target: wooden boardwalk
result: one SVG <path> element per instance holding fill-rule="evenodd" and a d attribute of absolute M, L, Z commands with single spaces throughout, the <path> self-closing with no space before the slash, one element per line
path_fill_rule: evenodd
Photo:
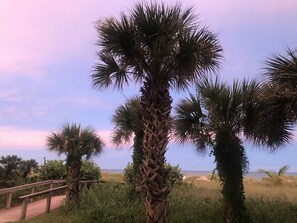
<path fill-rule="evenodd" d="M 13 222 L 19 221 L 20 220 L 21 206 L 22 205 L 6 209 L 0 209 L 0 223 Z M 42 199 L 28 204 L 26 219 L 28 219 L 45 213 L 46 201 L 46 199 Z M 62 204 L 66 196 L 67 195 L 61 195 L 57 196 L 53 196 L 51 199 L 51 205 L 50 210 L 53 210 L 59 208 Z"/>

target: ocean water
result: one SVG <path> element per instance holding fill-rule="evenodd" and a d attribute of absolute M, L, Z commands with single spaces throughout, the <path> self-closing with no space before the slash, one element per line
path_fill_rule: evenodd
<path fill-rule="evenodd" d="M 188 176 L 201 176 L 212 175 L 212 171 L 194 171 L 182 170 L 183 175 Z M 267 177 L 267 175 L 262 173 L 254 172 L 249 172 L 243 177 L 248 177 L 258 179 L 262 179 L 263 177 Z M 286 172 L 286 175 L 291 176 L 296 176 L 297 178 L 297 173 L 292 173 L 288 172 L 287 174 Z"/>
<path fill-rule="evenodd" d="M 185 176 L 204 176 L 211 175 L 212 173 L 212 171 L 200 171 L 186 170 L 182 170 L 182 174 Z M 261 179 L 264 177 L 266 177 L 266 174 L 255 172 L 250 172 L 246 174 L 245 177 L 249 177 L 257 179 Z M 123 174 L 123 169 L 102 169 L 101 171 L 105 173 L 116 174 Z M 297 178 L 297 173 L 288 172 L 286 175 L 291 176 L 296 176 Z"/>

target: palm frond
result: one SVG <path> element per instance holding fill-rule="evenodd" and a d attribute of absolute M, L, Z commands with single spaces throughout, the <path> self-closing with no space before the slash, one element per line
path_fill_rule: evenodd
<path fill-rule="evenodd" d="M 282 176 L 287 172 L 290 167 L 288 165 L 284 165 L 286 166 L 283 166 L 279 169 L 278 174 L 278 176 Z"/>
<path fill-rule="evenodd" d="M 88 159 L 93 155 L 97 155 L 101 153 L 103 149 L 104 143 L 100 136 L 97 135 L 94 129 L 90 127 L 85 127 L 87 128 L 82 129 L 80 135 L 80 152 L 82 155 L 86 155 L 86 159 Z"/>
<path fill-rule="evenodd" d="M 203 72 L 207 71 L 208 72 L 216 72 L 220 64 L 221 59 L 223 58 L 222 53 L 222 49 L 218 41 L 217 35 L 211 32 L 205 27 L 201 29 L 195 34 L 197 39 L 198 49 L 196 55 L 200 68 Z M 199 69 L 196 71 L 201 72 Z"/>
<path fill-rule="evenodd" d="M 264 145 L 268 145 L 272 151 L 273 151 L 279 147 L 281 147 L 291 140 L 292 136 L 292 120 L 288 117 L 287 101 L 279 100 L 278 97 L 273 96 L 273 90 L 271 85 L 263 84 L 254 85 L 250 88 L 249 93 L 247 90 L 245 95 L 246 97 L 244 109 L 245 109 L 244 129 L 248 139 L 252 139 L 256 144 Z"/>
<path fill-rule="evenodd" d="M 64 143 L 63 137 L 62 137 L 60 133 L 51 133 L 51 135 L 46 138 L 47 144 L 47 146 L 50 151 L 54 151 L 58 152 L 59 155 L 65 152 L 63 147 Z"/>
<path fill-rule="evenodd" d="M 278 175 L 273 171 L 268 171 L 264 169 L 259 169 L 257 172 L 265 174 L 270 178 L 268 179 L 273 179 Z"/>
<path fill-rule="evenodd" d="M 133 134 L 137 134 L 142 131 L 141 117 L 140 108 L 140 98 L 138 97 L 134 97 L 129 99 L 125 102 L 126 103 L 116 108 L 115 113 L 112 117 L 112 123 L 115 125 L 114 130 L 112 134 L 112 142 L 118 145 L 129 142 Z"/>
<path fill-rule="evenodd" d="M 174 119 L 174 138 L 177 142 L 182 143 L 191 142 L 196 145 L 197 151 L 201 152 L 205 152 L 206 147 L 210 142 L 210 135 L 207 129 L 207 122 L 206 117 L 202 110 L 199 98 L 192 95 L 190 95 L 190 98 L 184 99 L 176 106 L 175 110 L 177 114 Z"/>
<path fill-rule="evenodd" d="M 276 83 L 279 85 L 290 86 L 290 85 L 295 87 L 297 83 L 297 51 L 292 51 L 294 50 L 287 49 L 287 54 L 286 56 L 280 55 L 274 55 L 265 62 L 266 67 L 264 75 L 268 77 L 271 82 Z"/>
<path fill-rule="evenodd" d="M 126 143 L 130 142 L 131 138 L 132 136 L 133 138 L 133 132 L 131 131 L 124 131 L 121 129 L 114 129 L 112 133 L 112 143 L 116 144 L 115 145 L 119 146 Z"/>
<path fill-rule="evenodd" d="M 105 52 L 101 52 L 99 55 L 100 60 L 103 61 L 99 64 L 96 64 L 94 68 L 93 67 L 93 72 L 91 76 L 92 82 L 93 87 L 94 87 L 99 90 L 108 88 L 112 86 L 121 89 L 124 84 L 128 84 L 130 80 L 128 74 L 129 76 L 128 68 L 124 65 L 118 64 L 118 61 L 109 53 Z"/>
<path fill-rule="evenodd" d="M 117 56 L 120 57 L 122 62 L 127 61 L 134 60 L 135 56 L 135 47 L 136 43 L 135 36 L 135 28 L 133 22 L 133 20 L 129 19 L 126 15 L 122 13 L 120 20 L 112 18 L 107 19 L 102 22 L 98 21 L 95 27 L 99 35 L 100 40 L 97 44 L 102 47 L 105 51 Z"/>
<path fill-rule="evenodd" d="M 186 88 L 190 81 L 191 82 L 196 81 L 200 78 L 211 72 L 216 72 L 220 65 L 220 61 L 222 58 L 222 49 L 218 41 L 216 36 L 205 28 L 201 28 L 197 27 L 198 31 L 185 33 L 179 38 L 178 49 L 175 55 L 173 68 L 174 70 L 172 78 L 172 84 L 180 89 Z"/>

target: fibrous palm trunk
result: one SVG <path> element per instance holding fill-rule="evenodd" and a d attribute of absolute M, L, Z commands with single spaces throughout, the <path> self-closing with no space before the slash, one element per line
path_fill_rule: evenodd
<path fill-rule="evenodd" d="M 167 198 L 170 190 L 166 184 L 166 179 L 169 171 L 165 169 L 165 153 L 167 148 L 169 129 L 170 128 L 169 119 L 171 108 L 171 98 L 169 94 L 169 86 L 167 82 L 159 79 L 147 78 L 141 90 L 142 95 L 141 100 L 142 117 L 144 134 L 142 150 L 143 148 L 143 156 L 141 172 L 143 176 L 146 195 L 145 204 L 147 219 L 147 223 L 168 223 L 168 203 Z"/>
<path fill-rule="evenodd" d="M 247 212 L 246 213 L 243 179 L 243 172 L 246 168 L 248 163 L 243 147 L 239 138 L 231 133 L 229 133 L 226 131 L 222 131 L 217 134 L 216 139 L 216 144 L 214 147 L 214 154 L 218 172 L 221 181 L 222 187 L 222 194 L 224 199 L 225 205 L 225 212 L 224 210 L 225 221 L 228 223 L 245 223 L 249 222 Z"/>
<path fill-rule="evenodd" d="M 79 194 L 80 188 L 80 183 L 81 175 L 80 171 L 82 163 L 81 158 L 79 157 L 67 157 L 67 163 L 66 163 L 68 170 L 67 178 L 67 182 L 68 188 L 66 196 L 67 203 L 72 207 L 77 205 L 78 203 Z"/>
<path fill-rule="evenodd" d="M 133 169 L 135 177 L 135 188 L 137 192 L 143 192 L 143 184 L 142 186 L 143 181 L 141 173 L 140 174 L 141 169 L 141 165 L 143 157 L 142 145 L 143 139 L 143 131 L 142 131 L 135 133 L 132 158 L 133 164 Z"/>

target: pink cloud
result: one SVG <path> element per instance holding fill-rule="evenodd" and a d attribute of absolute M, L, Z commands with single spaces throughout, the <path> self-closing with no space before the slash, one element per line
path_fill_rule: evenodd
<path fill-rule="evenodd" d="M 50 131 L 34 130 L 30 130 L 12 127 L 0 127 L 0 152 L 2 148 L 3 149 L 20 149 L 24 150 L 31 149 L 37 149 L 35 150 L 47 148 L 46 147 L 46 137 L 52 132 Z M 113 149 L 116 147 L 110 142 L 111 136 L 110 138 L 111 132 L 112 131 L 106 130 L 100 130 L 96 132 L 102 139 L 104 141 L 105 145 L 104 149 Z"/>
<path fill-rule="evenodd" d="M 45 131 L 29 130 L 22 129 L 10 127 L 0 127 L 0 150 L 3 149 L 17 148 L 18 149 L 38 149 L 45 148 L 46 144 L 45 139 L 49 132 Z"/>

